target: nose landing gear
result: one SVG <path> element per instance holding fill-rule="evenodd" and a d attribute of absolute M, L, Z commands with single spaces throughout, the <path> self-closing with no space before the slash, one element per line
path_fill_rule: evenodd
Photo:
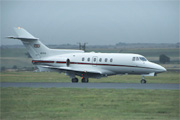
<path fill-rule="evenodd" d="M 142 76 L 142 80 L 141 81 L 140 80 L 141 84 L 146 84 L 147 81 L 145 80 L 144 76 Z"/>

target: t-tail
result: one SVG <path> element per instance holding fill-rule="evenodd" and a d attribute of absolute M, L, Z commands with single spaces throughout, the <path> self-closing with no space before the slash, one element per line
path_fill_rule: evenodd
<path fill-rule="evenodd" d="M 64 49 L 66 50 L 62 49 L 50 49 L 45 45 L 37 38 L 32 35 L 24 29 L 19 27 L 18 28 L 14 28 L 14 29 L 18 36 L 16 37 L 12 36 L 6 37 L 8 38 L 21 40 L 24 45 L 33 59 L 39 60 L 44 59 L 51 56 L 63 54 L 70 53 L 74 53 L 85 52 L 81 50 L 70 50 Z"/>

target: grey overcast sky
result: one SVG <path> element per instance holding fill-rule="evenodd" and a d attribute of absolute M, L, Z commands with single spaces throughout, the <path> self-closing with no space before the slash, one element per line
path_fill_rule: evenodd
<path fill-rule="evenodd" d="M 180 32 L 179 30 L 180 26 L 180 22 L 179 17 L 180 17 L 179 8 L 180 4 L 179 0 L 112 0 L 105 0 L 107 1 L 99 0 L 47 0 L 1 0 L 1 44 L 6 45 L 21 44 L 21 42 L 16 40 L 10 40 L 3 37 L 8 36 L 16 35 L 13 29 L 15 27 L 23 27 L 28 31 L 34 36 L 40 39 L 43 43 L 48 44 L 76 44 L 79 42 L 86 42 L 90 45 L 111 45 L 115 44 L 119 42 L 132 43 L 175 43 L 179 42 L 180 37 L 179 36 Z"/>

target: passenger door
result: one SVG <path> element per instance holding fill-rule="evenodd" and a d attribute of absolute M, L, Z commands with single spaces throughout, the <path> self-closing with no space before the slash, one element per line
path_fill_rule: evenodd
<path fill-rule="evenodd" d="M 92 62 L 93 66 L 97 66 L 96 63 L 97 65 L 98 57 L 97 56 L 93 56 L 92 58 Z"/>

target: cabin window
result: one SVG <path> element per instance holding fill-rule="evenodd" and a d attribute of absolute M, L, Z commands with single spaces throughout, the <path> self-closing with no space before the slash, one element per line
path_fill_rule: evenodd
<path fill-rule="evenodd" d="M 87 61 L 90 61 L 90 58 L 88 58 Z"/>
<path fill-rule="evenodd" d="M 83 61 L 86 59 L 83 57 L 82 60 Z"/>
<path fill-rule="evenodd" d="M 93 61 L 96 62 L 96 58 L 94 58 Z"/>
<path fill-rule="evenodd" d="M 132 61 L 135 61 L 135 57 L 133 57 Z"/>
<path fill-rule="evenodd" d="M 109 59 L 105 58 L 105 62 L 109 61 L 107 60 Z"/>
<path fill-rule="evenodd" d="M 113 62 L 113 59 L 111 57 L 110 62 Z"/>
<path fill-rule="evenodd" d="M 102 62 L 102 58 L 101 59 L 100 57 L 99 62 Z"/>

